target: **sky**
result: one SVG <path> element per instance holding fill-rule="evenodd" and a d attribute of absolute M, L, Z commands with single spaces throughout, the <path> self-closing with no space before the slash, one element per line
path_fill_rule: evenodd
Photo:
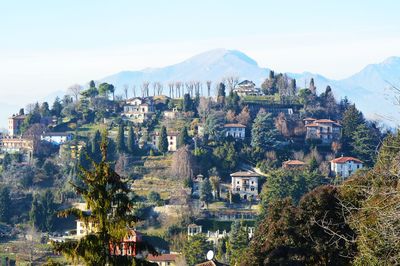
<path fill-rule="evenodd" d="M 240 50 L 257 61 L 260 66 L 271 68 L 280 72 L 296 72 L 311 71 L 335 79 L 345 78 L 359 71 L 368 64 L 379 62 L 390 56 L 400 56 L 400 1 L 350 0 L 320 1 L 302 0 L 284 1 L 249 0 L 245 1 L 225 0 L 203 0 L 199 1 L 181 0 L 129 0 L 125 1 L 79 0 L 0 0 L 0 104 L 13 106 L 38 100 L 57 91 L 63 90 L 75 83 L 86 83 L 92 79 L 98 79 L 123 70 L 137 70 L 149 67 L 161 67 L 179 62 L 198 53 L 217 48 Z"/>

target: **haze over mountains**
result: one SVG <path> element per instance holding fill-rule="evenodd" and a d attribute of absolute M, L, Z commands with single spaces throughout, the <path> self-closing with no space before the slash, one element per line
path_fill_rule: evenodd
<path fill-rule="evenodd" d="M 258 66 L 257 62 L 240 51 L 221 49 L 215 49 L 194 56 L 180 63 L 162 68 L 150 68 L 139 71 L 123 71 L 113 75 L 106 77 L 100 80 L 114 84 L 118 88 L 122 88 L 124 84 L 140 86 L 143 81 L 159 81 L 165 83 L 172 81 L 186 81 L 197 80 L 202 81 L 211 80 L 215 83 L 230 75 L 236 75 L 242 80 L 247 79 L 252 80 L 259 86 L 268 76 L 270 69 Z M 359 72 L 345 79 L 339 80 L 330 79 L 319 74 L 307 72 L 299 73 L 287 73 L 289 77 L 296 78 L 298 87 L 307 86 L 311 78 L 314 78 L 319 93 L 323 92 L 328 84 L 331 86 L 338 100 L 346 96 L 360 108 L 368 118 L 376 119 L 389 120 L 388 124 L 394 125 L 400 122 L 395 118 L 399 113 L 399 108 L 393 104 L 394 96 L 393 91 L 389 89 L 389 84 L 400 85 L 400 57 L 390 57 L 381 63 L 368 65 Z M 270 66 L 272 70 L 274 66 Z"/>
<path fill-rule="evenodd" d="M 131 87 L 135 85 L 138 93 L 143 80 L 153 82 L 158 81 L 164 83 L 164 94 L 167 93 L 167 82 L 172 81 L 189 81 L 196 80 L 204 82 L 208 80 L 213 81 L 214 85 L 225 77 L 232 75 L 238 76 L 241 80 L 248 79 L 253 81 L 259 86 L 268 76 L 270 69 L 258 66 L 257 62 L 245 54 L 237 50 L 215 49 L 194 56 L 182 62 L 162 68 L 148 68 L 137 71 L 123 71 L 97 80 L 101 82 L 108 82 L 114 84 L 117 89 L 116 94 L 122 94 L 122 89 L 126 83 Z M 378 64 L 370 64 L 357 73 L 345 79 L 339 80 L 333 80 L 316 73 L 305 72 L 301 73 L 287 73 L 289 77 L 296 78 L 298 87 L 308 86 L 309 81 L 313 77 L 319 93 L 323 92 L 327 85 L 331 86 L 338 101 L 346 96 L 362 110 L 367 117 L 374 119 L 380 119 L 392 126 L 399 124 L 399 107 L 394 105 L 394 93 L 389 88 L 389 83 L 400 86 L 400 57 L 391 57 Z M 1 120 L 0 125 L 6 126 L 6 118 L 12 113 L 17 112 L 19 107 L 9 104 L 1 104 L 0 108 Z M 62 92 L 55 92 L 45 99 L 51 104 L 56 95 L 62 96 Z M 43 99 L 32 99 L 32 103 Z M 7 99 L 2 102 L 12 102 Z M 272 70 L 275 66 L 269 66 Z"/>

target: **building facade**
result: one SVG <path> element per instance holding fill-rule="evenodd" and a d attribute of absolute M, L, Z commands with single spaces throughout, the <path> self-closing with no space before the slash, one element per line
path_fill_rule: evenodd
<path fill-rule="evenodd" d="M 355 171 L 362 168 L 364 163 L 360 160 L 356 158 L 352 157 L 340 157 L 335 159 L 331 160 L 331 173 L 335 176 L 341 177 L 343 178 L 347 178 L 352 175 Z"/>
<path fill-rule="evenodd" d="M 245 126 L 241 124 L 225 124 L 224 127 L 225 135 L 226 137 L 230 136 L 236 139 L 238 139 L 243 140 L 245 137 L 246 126 Z"/>
<path fill-rule="evenodd" d="M 256 88 L 256 86 L 254 82 L 248 80 L 244 80 L 236 85 L 233 91 L 242 97 L 245 96 L 258 96 L 262 95 L 262 94 L 259 88 Z"/>
<path fill-rule="evenodd" d="M 14 115 L 8 119 L 8 132 L 9 136 L 13 137 L 19 135 L 21 126 L 23 123 L 26 117 L 25 115 Z"/>
<path fill-rule="evenodd" d="M 303 120 L 306 128 L 306 139 L 319 139 L 323 143 L 330 143 L 341 138 L 341 130 L 342 126 L 338 123 L 332 120 L 328 119 L 319 119 L 319 120 L 311 118 L 307 118 Z"/>
<path fill-rule="evenodd" d="M 177 138 L 179 134 L 180 133 L 174 132 L 167 132 L 168 147 L 168 151 L 172 152 L 177 150 L 178 149 L 177 144 Z M 158 150 L 158 145 L 160 137 L 160 133 L 159 132 L 155 132 L 151 134 L 150 139 L 150 147 L 151 145 L 153 149 Z"/>
<path fill-rule="evenodd" d="M 154 113 L 155 109 L 152 100 L 148 98 L 146 99 L 136 98 L 132 98 L 134 99 L 127 100 L 125 105 L 124 106 L 123 116 L 127 117 L 130 120 L 137 123 L 142 123 L 151 117 Z"/>
<path fill-rule="evenodd" d="M 71 133 L 59 132 L 49 132 L 47 133 L 43 133 L 41 136 L 41 140 L 44 141 L 51 143 L 55 145 L 60 145 L 72 140 L 73 139 L 73 135 Z"/>
<path fill-rule="evenodd" d="M 239 194 L 242 199 L 247 200 L 253 200 L 257 198 L 258 194 L 258 183 L 259 175 L 255 173 L 251 172 L 237 172 L 231 174 L 231 190 L 232 194 Z"/>

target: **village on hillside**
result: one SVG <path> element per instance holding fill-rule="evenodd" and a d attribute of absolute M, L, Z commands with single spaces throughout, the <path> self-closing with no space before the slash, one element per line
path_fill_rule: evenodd
<path fill-rule="evenodd" d="M 79 182 L 80 168 L 91 170 L 94 163 L 102 161 L 102 135 L 108 134 L 107 159 L 117 174 L 124 178 L 129 188 L 129 196 L 135 207 L 135 213 L 143 219 L 132 226 L 129 236 L 125 236 L 120 244 L 110 248 L 115 256 L 141 256 L 159 265 L 179 265 L 183 259 L 190 265 L 212 265 L 200 264 L 208 250 L 213 250 L 214 265 L 234 265 L 239 260 L 240 252 L 256 234 L 257 223 L 275 200 L 289 197 L 297 204 L 304 194 L 323 184 L 340 184 L 356 173 L 372 167 L 376 159 L 375 150 L 385 135 L 376 122 L 368 121 L 356 107 L 346 99 L 335 99 L 332 88 L 316 88 L 312 78 L 305 88 L 297 86 L 295 79 L 272 72 L 259 87 L 252 81 L 230 76 L 219 82 L 209 81 L 172 81 L 167 84 L 146 81 L 137 88 L 126 85 L 118 90 L 112 84 L 91 82 L 87 86 L 73 85 L 62 99 L 57 98 L 53 103 L 33 103 L 13 114 L 8 118 L 8 132 L 0 135 L 1 184 L 6 184 L 10 208 L 1 222 L 2 251 L 13 249 L 13 261 L 41 261 L 43 254 L 59 259 L 49 248 L 40 249 L 39 245 L 54 242 L 64 243 L 77 240 L 97 230 L 97 223 L 78 219 L 57 217 L 55 212 L 72 207 L 90 215 L 91 210 L 80 195 L 75 194 L 73 183 Z M 151 244 L 159 252 L 158 256 L 148 253 L 140 253 L 136 245 L 142 241 Z M 34 243 L 29 246 L 22 244 L 27 241 Z"/>

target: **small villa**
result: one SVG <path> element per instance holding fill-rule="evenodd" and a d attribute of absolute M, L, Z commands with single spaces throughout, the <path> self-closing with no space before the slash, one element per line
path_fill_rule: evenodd
<path fill-rule="evenodd" d="M 225 135 L 226 137 L 230 136 L 236 139 L 238 139 L 242 140 L 245 138 L 245 134 L 246 126 L 245 126 L 241 124 L 226 124 L 224 125 Z"/>
<path fill-rule="evenodd" d="M 235 172 L 230 175 L 231 177 L 231 190 L 232 194 L 239 194 L 242 199 L 247 200 L 253 200 L 257 198 L 258 194 L 258 183 L 259 175 L 255 173 L 251 172 Z"/>
<path fill-rule="evenodd" d="M 356 158 L 352 157 L 342 157 L 344 156 L 331 160 L 331 173 L 335 176 L 339 176 L 343 178 L 346 178 L 350 176 L 357 170 L 363 168 L 363 162 L 360 160 Z"/>
<path fill-rule="evenodd" d="M 306 129 L 306 139 L 319 139 L 323 143 L 329 144 L 330 143 L 341 138 L 341 130 L 342 126 L 338 123 L 332 120 L 328 119 L 319 119 L 319 120 L 312 118 L 303 119 Z"/>

